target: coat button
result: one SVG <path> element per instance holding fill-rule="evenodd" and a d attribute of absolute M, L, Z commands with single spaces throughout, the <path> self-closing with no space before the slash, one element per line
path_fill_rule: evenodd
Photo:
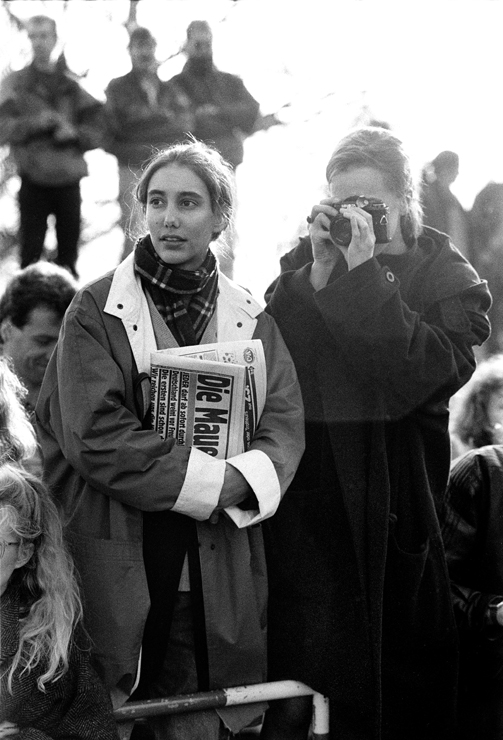
<path fill-rule="evenodd" d="M 386 279 L 391 283 L 395 281 L 395 277 L 393 273 L 391 271 L 387 271 L 386 274 Z"/>
<path fill-rule="evenodd" d="M 117 304 L 117 308 L 120 309 L 122 309 L 123 308 L 123 304 Z"/>
<path fill-rule="evenodd" d="M 137 331 L 138 328 L 136 324 L 134 325 L 133 326 L 133 330 L 136 331 Z"/>
<path fill-rule="evenodd" d="M 242 322 L 238 322 L 237 325 L 238 328 L 241 328 L 242 326 Z"/>
<path fill-rule="evenodd" d="M 216 548 L 215 544 L 211 544 L 210 547 L 211 550 L 215 550 L 215 546 Z"/>

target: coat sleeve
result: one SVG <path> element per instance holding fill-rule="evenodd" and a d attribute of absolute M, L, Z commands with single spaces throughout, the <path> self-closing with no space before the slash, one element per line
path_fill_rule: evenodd
<path fill-rule="evenodd" d="M 332 352 L 343 358 L 350 375 L 362 377 L 379 392 L 384 404 L 383 415 L 390 419 L 400 418 L 428 402 L 435 403 L 450 397 L 469 379 L 475 367 L 473 345 L 483 343 L 489 334 L 488 310 L 490 303 L 490 296 L 483 282 L 427 307 L 424 313 L 411 310 L 401 296 L 399 282 L 388 268 L 381 266 L 376 259 L 372 259 L 344 274 L 316 293 L 309 282 L 310 263 L 298 269 L 285 271 L 268 292 L 270 300 L 268 310 L 277 320 L 289 347 L 297 360 L 297 352 L 305 357 L 315 357 L 316 348 L 322 340 L 326 354 Z"/>
<path fill-rule="evenodd" d="M 226 462 L 240 471 L 252 489 L 255 499 L 253 507 L 248 511 L 238 507 L 230 507 L 225 510 L 238 527 L 250 526 L 268 518 L 276 512 L 282 496 L 294 475 L 304 450 L 304 427 L 303 406 L 295 369 L 289 353 L 273 319 L 263 312 L 259 315 L 254 338 L 262 338 L 267 366 L 267 392 L 265 406 L 249 450 L 237 456 L 223 460 L 217 460 L 192 447 L 185 484 L 173 510 L 200 519 L 208 518 L 216 504 L 215 497 L 211 495 L 211 487 L 216 491 L 217 471 L 221 472 L 217 490 L 221 489 Z"/>
<path fill-rule="evenodd" d="M 268 386 L 265 407 L 249 451 L 227 461 L 240 470 L 252 488 L 258 503 L 258 510 L 245 511 L 233 506 L 228 512 L 238 526 L 248 526 L 268 518 L 275 513 L 282 497 L 292 480 L 304 451 L 304 419 L 302 398 L 296 372 L 288 350 L 274 321 L 264 312 L 259 317 L 255 338 L 262 338 L 266 357 Z"/>
<path fill-rule="evenodd" d="M 133 404 L 127 398 L 127 388 L 132 384 L 133 366 L 127 367 L 114 355 L 99 309 L 84 291 L 81 303 L 73 304 L 65 318 L 57 347 L 48 366 L 37 406 L 37 420 L 45 463 L 52 468 L 60 453 L 87 484 L 104 495 L 141 510 L 148 511 L 171 509 L 176 501 L 184 482 L 190 449 L 174 445 L 171 441 L 162 440 L 156 431 L 143 428 Z M 117 331 L 124 331 L 118 319 Z M 124 344 L 128 341 L 124 332 Z"/>

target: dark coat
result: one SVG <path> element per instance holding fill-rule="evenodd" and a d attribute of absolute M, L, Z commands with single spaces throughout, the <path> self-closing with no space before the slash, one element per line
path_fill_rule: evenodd
<path fill-rule="evenodd" d="M 111 80 L 106 90 L 106 102 L 107 136 L 105 144 L 106 150 L 115 155 L 120 163 L 127 166 L 138 167 L 151 156 L 154 150 L 168 145 L 183 138 L 184 132 L 190 128 L 190 119 L 188 115 L 189 100 L 186 95 L 170 83 L 157 79 L 158 89 L 155 103 L 150 102 L 147 92 L 142 86 L 140 76 L 133 70 L 124 76 Z"/>
<path fill-rule="evenodd" d="M 215 66 L 203 75 L 196 74 L 189 59 L 181 73 L 171 78 L 170 82 L 190 99 L 191 111 L 195 118 L 194 127 L 190 132 L 197 138 L 215 145 L 224 158 L 235 168 L 243 161 L 243 140 L 251 134 L 259 112 L 259 104 L 248 91 L 243 82 L 238 76 L 218 70 Z M 208 113 L 205 109 L 207 105 L 216 106 L 216 113 Z"/>
<path fill-rule="evenodd" d="M 300 679 L 330 697 L 335 730 L 345 738 L 447 738 L 453 720 L 457 663 L 457 640 L 436 506 L 444 492 L 449 470 L 448 400 L 469 378 L 475 367 L 472 345 L 482 343 L 490 332 L 486 314 L 491 300 L 486 286 L 446 237 L 427 229 L 415 246 L 403 255 L 381 255 L 348 272 L 342 254 L 325 289 L 315 292 L 309 281 L 312 252 L 308 238 L 282 258 L 282 274 L 270 291 L 268 311 L 275 317 L 294 360 L 302 387 L 306 418 L 306 451 L 292 486 L 266 530 L 270 585 L 269 629 L 271 677 Z"/>
<path fill-rule="evenodd" d="M 71 647 L 68 670 L 59 680 L 46 684 L 46 692 L 39 691 L 37 681 L 44 671 L 44 665 L 35 667 L 29 674 L 21 675 L 20 668 L 14 674 L 12 694 L 7 688 L 7 674 L 19 644 L 20 603 L 18 589 L 9 586 L 1 600 L 1 621 L 0 662 L 1 686 L 0 723 L 8 720 L 19 726 L 20 732 L 14 737 L 25 740 L 118 740 L 118 734 L 109 697 L 90 664 L 89 652 L 74 642 Z"/>
<path fill-rule="evenodd" d="M 0 91 L 0 144 L 10 143 L 19 174 L 40 185 L 47 186 L 69 185 L 77 182 L 87 174 L 87 165 L 83 157 L 84 152 L 102 146 L 104 134 L 104 122 L 103 105 L 89 94 L 69 72 L 58 67 L 51 73 L 40 72 L 32 65 L 11 73 L 2 83 Z M 61 139 L 66 126 L 71 127 L 72 136 L 67 131 Z"/>
<path fill-rule="evenodd" d="M 453 466 L 441 516 L 442 530 L 449 572 L 452 582 L 452 592 L 455 614 L 460 634 L 461 656 L 460 689 L 460 735 L 467 740 L 499 740 L 503 735 L 503 628 L 492 620 L 488 605 L 503 601 L 503 557 L 502 534 L 503 510 L 503 445 L 491 445 L 471 451 L 459 458 Z"/>

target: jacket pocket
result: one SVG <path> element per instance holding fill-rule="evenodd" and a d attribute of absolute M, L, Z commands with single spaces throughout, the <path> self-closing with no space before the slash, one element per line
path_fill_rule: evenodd
<path fill-rule="evenodd" d="M 106 683 L 113 686 L 124 675 L 129 672 L 135 673 L 141 646 L 144 626 L 150 604 L 144 567 L 141 542 L 134 542 L 100 539 L 71 533 L 69 537 L 80 580 L 84 606 L 84 623 L 93 643 L 93 652 Z"/>

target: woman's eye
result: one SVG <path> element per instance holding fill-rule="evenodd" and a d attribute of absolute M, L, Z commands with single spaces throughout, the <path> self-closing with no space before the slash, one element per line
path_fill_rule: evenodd
<path fill-rule="evenodd" d="M 149 205 L 156 207 L 156 206 L 160 205 L 162 201 L 161 200 L 160 198 L 154 197 L 156 198 L 151 198 L 149 201 Z"/>
<path fill-rule="evenodd" d="M 189 207 L 195 206 L 196 204 L 194 200 L 186 199 L 185 199 L 181 201 L 181 206 L 186 208 Z"/>

